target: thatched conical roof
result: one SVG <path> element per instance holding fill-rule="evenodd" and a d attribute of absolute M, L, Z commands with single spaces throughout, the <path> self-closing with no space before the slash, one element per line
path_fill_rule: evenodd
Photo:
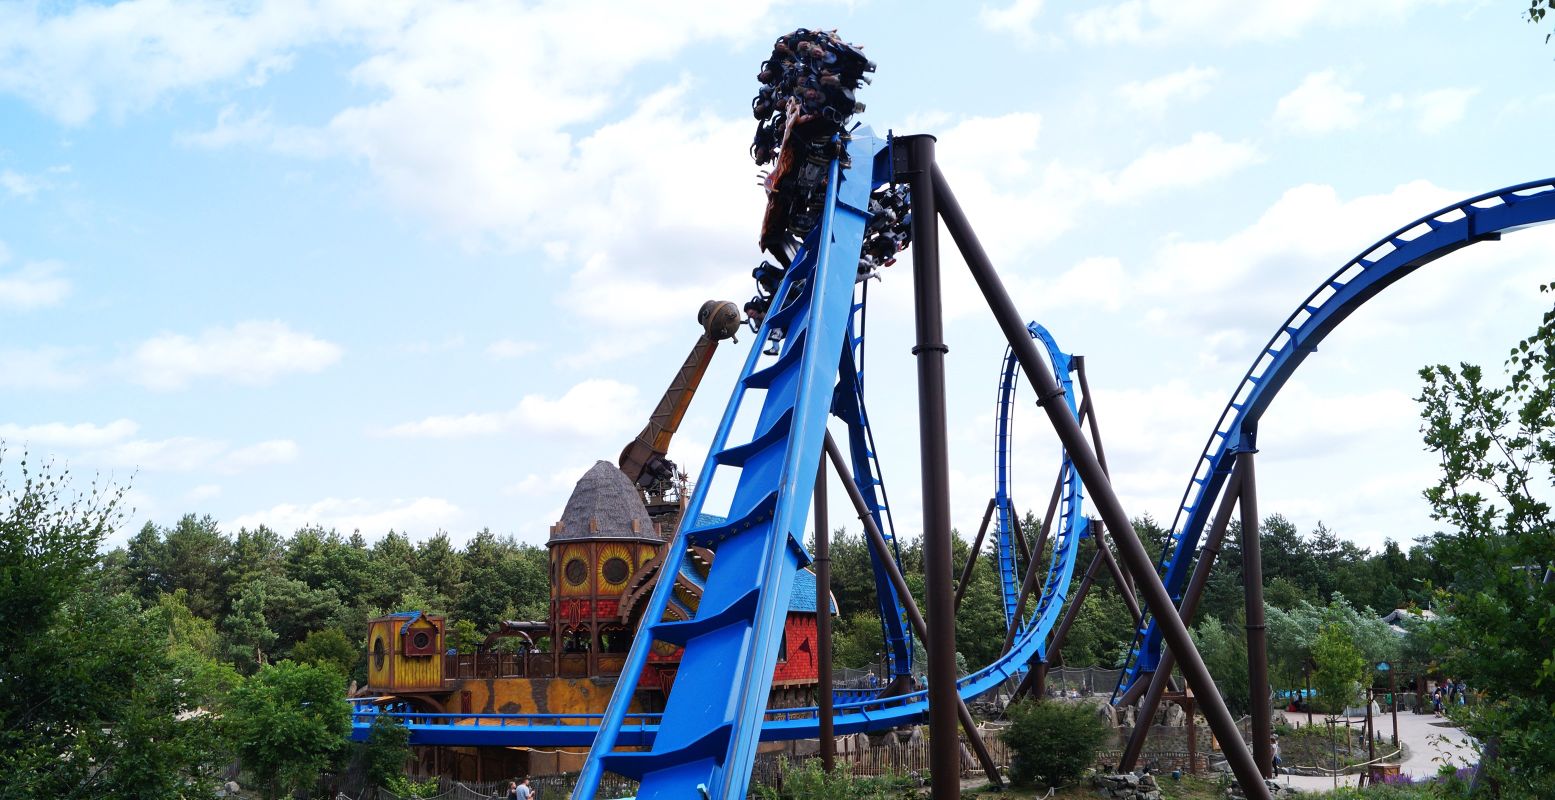
<path fill-rule="evenodd" d="M 660 541 L 638 491 L 631 481 L 616 465 L 606 461 L 598 461 L 578 481 L 566 505 L 561 520 L 551 528 L 551 540 L 597 537 L 634 537 L 652 541 Z"/>

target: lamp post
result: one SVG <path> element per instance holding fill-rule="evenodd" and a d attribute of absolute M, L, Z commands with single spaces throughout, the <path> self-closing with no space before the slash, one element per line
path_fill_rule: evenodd
<path fill-rule="evenodd" d="M 1397 709 L 1398 705 L 1394 672 L 1388 662 L 1384 661 L 1377 664 L 1376 670 L 1387 673 L 1393 730 L 1393 743 L 1396 748 L 1399 742 Z"/>

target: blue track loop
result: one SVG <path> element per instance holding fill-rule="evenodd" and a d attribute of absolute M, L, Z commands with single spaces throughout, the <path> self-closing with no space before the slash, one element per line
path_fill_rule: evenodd
<path fill-rule="evenodd" d="M 1018 550 L 1014 537 L 1020 534 L 1011 497 L 1014 400 L 1018 383 L 1018 365 L 1013 350 L 1007 347 L 1001 370 L 996 412 L 995 449 L 995 493 L 997 524 L 997 549 L 1007 629 L 1019 624 L 1016 606 L 1023 578 L 1016 557 Z M 1078 416 L 1076 399 L 1071 374 L 1073 369 L 1071 356 L 1063 352 L 1045 327 L 1033 321 L 1026 326 L 1031 336 L 1043 343 L 1071 414 Z M 1079 478 L 1064 454 L 1060 479 L 1064 486 L 1060 507 L 1061 530 L 1081 530 L 1083 526 L 1083 493 Z"/>
<path fill-rule="evenodd" d="M 1083 487 L 1066 451 L 1062 457 L 1059 479 L 1062 486 L 1057 520 L 1054 553 L 1037 607 L 1029 619 L 1022 620 L 1016 606 L 1024 577 L 1017 562 L 1015 536 L 1021 535 L 1011 500 L 1014 402 L 1019 373 L 1013 349 L 1007 347 L 1000 374 L 995 430 L 997 541 L 1000 576 L 1007 626 L 1051 628 L 1060 613 L 1073 569 L 1073 543 L 1083 536 L 1087 529 L 1083 515 Z M 1037 322 L 1029 322 L 1027 328 L 1031 336 L 1043 344 L 1071 415 L 1078 417 L 1078 405 L 1072 378 L 1073 364 L 1071 356 L 1061 350 L 1048 330 Z M 1069 561 L 1062 560 L 1061 554 L 1068 551 Z M 1031 553 L 1032 558 L 1039 558 L 1041 553 Z"/>
<path fill-rule="evenodd" d="M 748 361 L 730 405 L 735 408 L 746 393 L 762 392 L 761 409 L 750 441 L 732 446 L 728 441 L 733 415 L 725 415 L 684 518 L 698 520 L 718 466 L 740 470 L 726 522 L 681 531 L 673 547 L 697 544 L 717 552 L 694 620 L 657 623 L 675 582 L 659 581 L 620 680 L 573 798 L 593 798 L 603 768 L 639 781 L 638 798 L 745 798 L 795 571 L 809 561 L 801 540 L 823 444 L 840 355 L 844 349 L 873 176 L 843 169 L 835 159 L 830 166 L 823 216 L 785 276 L 755 342 L 766 341 L 773 330 L 783 331 L 782 350 L 770 364 Z M 636 690 L 636 678 L 655 639 L 685 648 L 651 749 L 644 752 L 614 752 L 626 708 Z M 885 143 L 863 134 L 847 145 L 852 163 L 870 171 Z M 679 563 L 679 553 L 672 552 L 666 563 Z"/>
<path fill-rule="evenodd" d="M 1501 234 L 1555 220 L 1555 179 L 1517 185 L 1473 197 L 1415 220 L 1378 241 L 1322 283 L 1289 316 L 1258 355 L 1225 408 L 1201 454 L 1176 515 L 1171 534 L 1159 561 L 1168 593 L 1180 604 L 1199 540 L 1238 452 L 1256 450 L 1257 425 L 1262 414 L 1301 364 L 1328 333 L 1365 302 L 1417 268 L 1471 244 L 1499 239 Z M 1153 618 L 1137 636 L 1114 700 L 1142 675 L 1156 669 L 1162 640 Z"/>

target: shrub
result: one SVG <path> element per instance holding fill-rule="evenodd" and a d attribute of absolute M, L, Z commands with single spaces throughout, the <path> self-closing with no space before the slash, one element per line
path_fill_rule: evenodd
<path fill-rule="evenodd" d="M 900 798 L 914 798 L 918 796 L 915 782 L 902 776 L 888 774 L 876 777 L 854 777 L 847 763 L 840 764 L 832 773 L 825 772 L 819 759 L 812 759 L 794 767 L 785 758 L 781 763 L 782 789 L 759 785 L 753 787 L 754 796 L 760 800 L 896 800 Z"/>
<path fill-rule="evenodd" d="M 1097 751 L 1108 735 L 1108 730 L 1089 705 L 1049 701 L 1032 703 L 1028 701 L 1011 706 L 1007 712 L 1012 723 L 1002 736 L 1013 752 L 1010 773 L 1011 782 L 1018 786 L 1034 783 L 1053 788 L 1075 781 L 1094 763 Z"/>

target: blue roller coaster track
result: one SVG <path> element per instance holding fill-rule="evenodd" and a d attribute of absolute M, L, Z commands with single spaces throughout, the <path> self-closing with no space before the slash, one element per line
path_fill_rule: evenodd
<path fill-rule="evenodd" d="M 1016 561 L 1017 548 L 1015 537 L 1022 535 L 1011 499 L 1013 426 L 1016 388 L 1019 374 L 1017 361 L 1013 348 L 1007 347 L 1001 369 L 996 412 L 995 449 L 995 505 L 997 517 L 997 552 L 1007 627 L 1020 625 L 1018 603 L 1023 576 Z M 1083 489 L 1078 475 L 1065 452 L 1062 459 L 1059 476 L 1062 492 L 1058 515 L 1062 533 L 1066 537 L 1077 531 L 1082 539 L 1087 528 L 1083 512 Z M 1026 327 L 1032 338 L 1043 343 L 1069 411 L 1078 418 L 1077 402 L 1071 374 L 1074 368 L 1071 356 L 1063 352 L 1046 328 L 1033 321 Z M 1072 569 L 1065 571 L 1050 567 L 1041 607 L 1043 615 L 1051 614 L 1055 620 L 1061 612 L 1061 603 L 1045 604 L 1048 594 L 1055 591 L 1064 597 Z M 1038 618 L 1038 624 L 1050 627 L 1053 621 Z M 1041 554 L 1031 553 L 1030 558 L 1037 558 Z"/>
<path fill-rule="evenodd" d="M 1173 601 L 1180 605 L 1200 537 L 1239 452 L 1256 451 L 1257 423 L 1275 396 L 1327 334 L 1364 303 L 1416 269 L 1457 250 L 1481 242 L 1498 240 L 1502 234 L 1555 220 L 1555 179 L 1516 185 L 1472 197 L 1415 220 L 1376 242 L 1318 286 L 1281 325 L 1254 361 L 1224 409 L 1197 462 L 1157 565 Z M 1150 618 L 1136 634 L 1127 667 L 1113 696 L 1115 701 L 1160 662 L 1161 636 L 1155 620 Z"/>
<path fill-rule="evenodd" d="M 717 553 L 695 618 L 662 623 L 674 581 L 658 582 L 605 714 L 435 714 L 359 706 L 353 716 L 353 739 L 365 740 L 376 717 L 388 713 L 404 722 L 415 745 L 591 747 L 574 798 L 592 799 L 605 769 L 639 781 L 639 798 L 744 798 L 758 741 L 815 738 L 819 731 L 818 709 L 811 707 L 767 711 L 766 704 L 793 575 L 809 559 L 800 539 L 830 412 L 847 424 L 855 480 L 883 533 L 890 530 L 890 516 L 863 402 L 858 353 L 862 310 L 852 297 L 870 192 L 891 178 L 889 143 L 862 129 L 854 132 L 848 147 L 851 168 L 832 161 L 823 215 L 784 277 L 756 343 L 781 330 L 782 347 L 776 358 L 764 361 L 761 347 L 753 345 L 718 429 L 684 519 L 699 520 L 719 469 L 740 470 L 726 520 L 685 530 L 672 541 L 665 563 L 680 563 L 689 544 L 708 547 Z M 999 659 L 957 680 L 957 692 L 968 700 L 990 692 L 1046 657 L 1046 639 L 1058 617 L 1073 571 L 1083 526 L 1078 478 L 1071 478 L 1042 593 L 1011 646 Z M 837 734 L 886 730 L 923 721 L 929 708 L 926 689 L 885 697 L 839 692 L 833 723 Z M 636 680 L 656 639 L 684 646 L 683 659 L 661 714 L 629 712 Z M 894 672 L 909 667 L 910 643 L 898 598 L 881 575 L 879 601 Z M 752 436 L 742 444 L 730 443 L 746 395 L 764 392 Z M 1074 410 L 1074 398 L 1067 380 L 1069 361 L 1048 335 L 1043 337 Z M 619 752 L 620 747 L 647 747 L 639 752 Z"/>

